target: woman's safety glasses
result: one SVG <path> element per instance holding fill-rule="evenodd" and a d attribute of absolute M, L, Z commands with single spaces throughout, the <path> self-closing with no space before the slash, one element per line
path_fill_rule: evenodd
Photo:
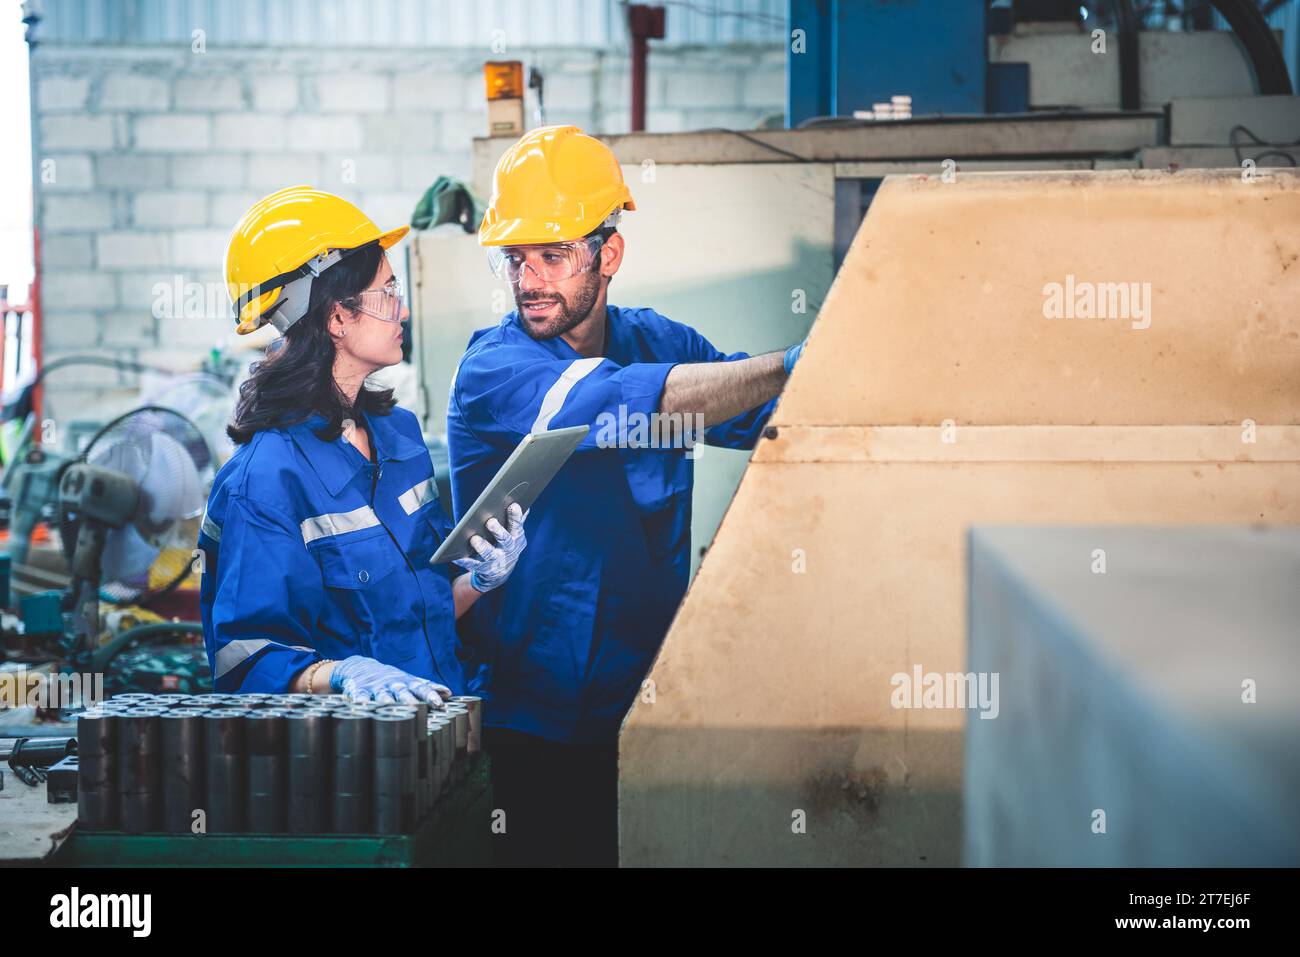
<path fill-rule="evenodd" d="M 487 250 L 491 270 L 499 278 L 518 285 L 525 269 L 530 270 L 539 281 L 546 283 L 560 282 L 588 269 L 597 257 L 604 240 L 599 235 L 568 243 L 491 247 Z"/>
<path fill-rule="evenodd" d="M 401 315 L 403 304 L 404 289 L 400 279 L 394 277 L 382 288 L 365 290 L 343 301 L 343 304 L 354 310 L 381 320 L 397 323 L 401 321 Z"/>

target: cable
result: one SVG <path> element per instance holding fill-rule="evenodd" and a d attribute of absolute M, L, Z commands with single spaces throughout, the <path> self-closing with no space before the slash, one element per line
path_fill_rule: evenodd
<path fill-rule="evenodd" d="M 766 142 L 746 132 L 722 127 L 711 127 L 693 131 L 706 133 L 715 132 L 729 133 L 754 144 L 765 148 L 773 152 L 800 162 L 813 162 L 811 159 Z"/>
<path fill-rule="evenodd" d="M 1278 145 L 1285 146 L 1300 146 L 1300 142 L 1281 144 L 1268 144 L 1246 127 L 1242 125 L 1235 125 L 1230 132 L 1230 142 L 1234 150 L 1238 165 L 1242 165 L 1243 159 L 1240 144 L 1237 137 L 1238 131 L 1242 132 L 1252 140 L 1254 144 L 1262 146 Z M 1275 156 L 1289 160 L 1291 168 L 1297 167 L 1297 161 L 1294 155 L 1283 150 L 1269 149 L 1256 155 L 1252 160 L 1257 163 L 1263 158 Z"/>

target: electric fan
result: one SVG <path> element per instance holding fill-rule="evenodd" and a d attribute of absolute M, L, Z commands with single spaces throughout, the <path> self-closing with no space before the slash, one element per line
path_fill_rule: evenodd
<path fill-rule="evenodd" d="M 74 655 L 92 650 L 100 632 L 99 601 L 147 605 L 150 599 L 169 592 L 190 573 L 199 526 L 215 470 L 210 450 L 198 428 L 177 410 L 145 405 L 109 423 L 92 438 L 79 460 L 68 465 L 59 482 L 62 544 L 71 569 L 74 616 L 72 643 Z"/>

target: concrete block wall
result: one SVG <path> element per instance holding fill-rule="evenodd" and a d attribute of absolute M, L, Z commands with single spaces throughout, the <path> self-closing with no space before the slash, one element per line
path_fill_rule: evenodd
<path fill-rule="evenodd" d="M 45 45 L 32 51 L 36 216 L 42 235 L 44 346 L 47 360 L 73 352 L 118 355 L 177 368 L 193 368 L 210 348 L 235 338 L 220 278 L 225 244 L 235 221 L 257 197 L 284 186 L 307 182 L 356 201 L 380 225 L 406 222 L 423 191 L 441 174 L 470 178 L 470 140 L 487 130 L 481 72 L 487 51 L 432 49 L 396 53 L 260 50 L 191 52 L 188 48 Z M 648 81 L 647 127 L 658 133 L 716 126 L 747 129 L 784 109 L 784 53 L 778 45 L 655 49 Z M 598 134 L 627 132 L 629 87 L 627 56 L 586 48 L 511 52 L 546 76 L 546 122 L 573 123 Z M 46 384 L 47 413 L 57 419 L 101 416 L 134 404 L 137 376 L 108 368 L 79 366 L 51 374 Z M 170 314 L 166 289 L 183 295 Z M 528 124 L 537 123 L 530 98 Z"/>

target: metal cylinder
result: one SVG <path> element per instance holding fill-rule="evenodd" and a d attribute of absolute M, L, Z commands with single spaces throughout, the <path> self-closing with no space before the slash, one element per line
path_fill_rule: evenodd
<path fill-rule="evenodd" d="M 154 696 L 152 703 L 170 708 L 185 707 L 193 706 L 196 702 L 194 700 L 195 696 L 190 694 L 177 692 L 160 693 Z"/>
<path fill-rule="evenodd" d="M 447 724 L 446 719 L 435 713 L 431 713 L 427 721 L 428 737 L 430 752 L 430 772 L 429 789 L 431 806 L 436 802 L 442 790 L 444 774 L 443 761 L 442 727 Z"/>
<path fill-rule="evenodd" d="M 115 774 L 115 757 L 114 740 L 120 718 L 110 712 L 97 709 L 79 714 L 77 721 L 77 732 L 79 767 L 78 780 L 78 826 L 87 830 L 99 831 L 116 829 L 118 825 L 119 794 Z"/>
<path fill-rule="evenodd" d="M 290 833 L 322 834 L 330 831 L 330 741 L 331 717 L 327 711 L 298 708 L 285 716 L 288 762 L 287 828 Z"/>
<path fill-rule="evenodd" d="M 287 799 L 287 765 L 286 722 L 283 714 L 273 709 L 252 710 L 245 715 L 248 759 L 247 824 L 250 833 L 283 833 L 286 829 Z"/>
<path fill-rule="evenodd" d="M 430 707 L 424 702 L 403 706 L 414 713 L 414 719 L 411 723 L 413 735 L 413 804 L 414 824 L 423 820 L 430 806 L 429 785 L 429 754 L 427 721 Z"/>
<path fill-rule="evenodd" d="M 455 704 L 448 704 L 444 713 L 454 718 L 456 747 L 457 752 L 464 753 L 468 750 L 469 730 L 470 725 L 468 709 L 461 705 Z"/>
<path fill-rule="evenodd" d="M 203 720 L 204 734 L 207 829 L 208 833 L 243 833 L 246 829 L 246 787 L 245 712 L 237 707 L 206 711 Z"/>
<path fill-rule="evenodd" d="M 374 800 L 373 831 L 383 834 L 397 834 L 406 832 L 412 826 L 414 814 L 413 733 L 410 724 L 416 719 L 413 711 L 409 714 L 378 713 L 371 719 L 374 724 Z"/>
<path fill-rule="evenodd" d="M 436 744 L 436 750 L 439 767 L 439 793 L 445 792 L 451 785 L 453 769 L 455 758 L 455 742 L 454 719 L 444 713 L 436 713 L 434 717 L 438 738 Z"/>
<path fill-rule="evenodd" d="M 367 714 L 345 710 L 335 710 L 331 718 L 332 725 L 333 783 L 331 822 L 333 832 L 351 834 L 366 833 L 370 831 L 372 812 L 373 719 Z"/>
<path fill-rule="evenodd" d="M 160 711 L 134 708 L 122 713 L 118 720 L 114 754 L 119 798 L 120 829 L 128 833 L 143 833 L 158 830 L 160 825 L 161 793 Z"/>
<path fill-rule="evenodd" d="M 481 697 L 468 695 L 463 695 L 452 697 L 451 703 L 460 705 L 467 710 L 469 721 L 469 726 L 466 751 L 471 754 L 479 752 L 482 748 L 482 726 L 483 702 Z"/>
<path fill-rule="evenodd" d="M 132 703 L 151 700 L 153 695 L 149 693 L 139 692 L 127 692 L 113 695 L 108 701 L 117 703 L 128 702 Z"/>
<path fill-rule="evenodd" d="M 194 810 L 204 807 L 206 796 L 203 747 L 204 739 L 202 710 L 175 708 L 168 711 L 160 717 L 162 756 L 162 805 L 161 830 L 170 833 L 189 833 L 192 827 Z"/>

